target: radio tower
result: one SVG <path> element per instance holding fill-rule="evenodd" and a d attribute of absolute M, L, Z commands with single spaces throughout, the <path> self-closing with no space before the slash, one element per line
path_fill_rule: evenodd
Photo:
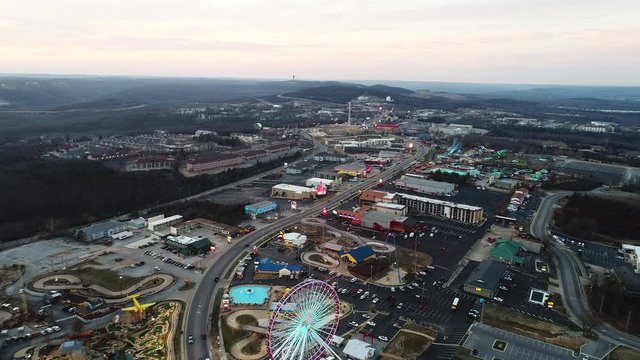
<path fill-rule="evenodd" d="M 351 102 L 348 102 L 348 125 L 351 125 Z"/>

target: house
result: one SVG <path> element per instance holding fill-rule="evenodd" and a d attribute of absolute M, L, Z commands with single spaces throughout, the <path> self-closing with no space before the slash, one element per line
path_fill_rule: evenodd
<path fill-rule="evenodd" d="M 77 233 L 83 240 L 88 241 L 92 241 L 107 237 L 126 230 L 127 228 L 127 223 L 123 223 L 115 220 L 111 220 L 103 222 L 93 224 L 91 225 L 80 229 Z"/>
<path fill-rule="evenodd" d="M 509 264 L 513 264 L 522 265 L 524 258 L 518 255 L 522 249 L 522 245 L 514 241 L 508 240 L 497 240 L 493 245 L 490 250 L 489 254 L 491 259 L 498 260 Z"/>
<path fill-rule="evenodd" d="M 493 298 L 500 281 L 508 266 L 503 262 L 491 260 L 486 260 L 479 264 L 470 275 L 464 285 L 463 289 L 467 292 L 476 295 L 478 295 L 489 298 Z"/>
<path fill-rule="evenodd" d="M 371 246 L 365 245 L 351 250 L 347 252 L 341 252 L 340 257 L 344 259 L 353 264 L 359 264 L 375 258 L 376 254 Z"/>

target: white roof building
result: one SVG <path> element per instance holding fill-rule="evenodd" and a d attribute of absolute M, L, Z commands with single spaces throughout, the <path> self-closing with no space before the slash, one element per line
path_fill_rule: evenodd
<path fill-rule="evenodd" d="M 301 248 L 305 244 L 307 240 L 307 236 L 299 233 L 293 232 L 289 232 L 291 233 L 285 233 L 284 236 L 283 242 L 287 245 L 293 246 Z"/>
<path fill-rule="evenodd" d="M 347 343 L 343 351 L 344 354 L 354 359 L 359 360 L 365 360 L 372 359 L 375 355 L 375 348 L 368 343 L 361 340 L 355 339 L 350 339 Z"/>
<path fill-rule="evenodd" d="M 299 194 L 303 194 L 314 190 L 307 187 L 306 187 L 288 184 L 277 184 L 272 187 L 273 190 L 277 190 L 294 192 Z"/>

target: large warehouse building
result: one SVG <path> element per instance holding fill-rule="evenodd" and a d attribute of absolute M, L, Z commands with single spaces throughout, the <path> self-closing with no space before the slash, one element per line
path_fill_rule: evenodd
<path fill-rule="evenodd" d="M 316 195 L 316 190 L 310 188 L 299 186 L 287 184 L 279 184 L 272 187 L 272 191 L 271 196 L 274 198 L 282 198 L 294 200 L 301 200 L 314 198 Z"/>
<path fill-rule="evenodd" d="M 483 222 L 483 211 L 482 207 L 460 204 L 451 202 L 405 194 L 396 193 L 393 197 L 393 202 L 399 204 L 406 205 L 410 212 L 432 215 L 457 221 L 468 224 L 479 224 Z"/>
<path fill-rule="evenodd" d="M 441 196 L 449 196 L 454 194 L 455 188 L 454 184 L 429 180 L 422 177 L 404 175 L 394 184 L 401 189 L 411 190 L 420 193 Z"/>

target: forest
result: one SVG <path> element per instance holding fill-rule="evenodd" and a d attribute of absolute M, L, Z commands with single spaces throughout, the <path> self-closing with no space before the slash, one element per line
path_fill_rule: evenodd
<path fill-rule="evenodd" d="M 640 210 L 638 206 L 623 202 L 575 193 L 568 200 L 566 204 L 554 213 L 554 225 L 566 234 L 587 240 L 611 241 L 615 239 L 637 239 L 640 232 L 640 224 L 637 220 L 637 215 Z M 603 234 L 608 234 L 605 238 Z"/>
<path fill-rule="evenodd" d="M 40 233 L 56 234 L 68 228 L 130 213 L 143 208 L 156 206 L 169 201 L 192 195 L 245 178 L 281 165 L 283 161 L 290 162 L 300 157 L 300 153 L 281 159 L 260 163 L 248 168 L 232 169 L 213 175 L 202 175 L 191 177 L 184 177 L 176 171 L 161 171 L 146 173 L 136 173 L 118 172 L 98 163 L 85 160 L 54 161 L 28 157 L 5 150 L 0 148 L 0 184 L 4 206 L 0 206 L 0 242 L 24 237 Z M 226 219 L 226 214 L 222 214 L 220 218 L 215 220 Z"/>

